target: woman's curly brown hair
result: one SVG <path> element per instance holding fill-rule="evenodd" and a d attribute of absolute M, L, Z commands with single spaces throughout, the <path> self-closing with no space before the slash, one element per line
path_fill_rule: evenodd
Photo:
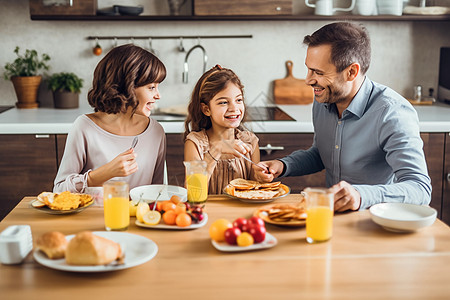
<path fill-rule="evenodd" d="M 203 114 L 201 107 L 201 102 L 209 106 L 209 103 L 217 93 L 225 89 L 228 83 L 234 83 L 241 91 L 244 97 L 244 87 L 236 74 L 230 69 L 223 68 L 219 65 L 217 65 L 203 74 L 198 81 L 195 86 L 191 96 L 190 102 L 188 106 L 188 115 L 185 121 L 185 130 L 183 138 L 185 140 L 186 136 L 192 131 L 200 131 L 203 129 L 209 129 L 212 125 L 210 117 Z M 239 129 L 243 129 L 240 125 Z M 245 113 L 244 118 L 245 120 Z"/>
<path fill-rule="evenodd" d="M 160 83 L 166 78 L 166 69 L 163 63 L 154 55 L 148 51 L 140 47 L 130 44 L 126 44 L 112 49 L 98 64 L 94 72 L 92 87 L 88 93 L 88 103 L 97 111 L 104 112 L 110 114 L 125 113 L 130 106 L 134 114 L 138 105 L 138 101 L 135 94 L 135 89 L 142 86 L 152 83 Z"/>

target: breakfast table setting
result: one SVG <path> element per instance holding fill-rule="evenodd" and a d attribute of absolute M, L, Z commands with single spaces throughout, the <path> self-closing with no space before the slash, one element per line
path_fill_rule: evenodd
<path fill-rule="evenodd" d="M 374 221 L 373 214 L 368 210 L 333 214 L 332 237 L 327 241 L 309 244 L 306 240 L 305 222 L 291 225 L 268 221 L 265 225 L 267 232 L 264 242 L 246 247 L 232 246 L 212 241 L 210 229 L 215 220 L 224 219 L 232 221 L 241 218 L 247 219 L 261 214 L 265 207 L 304 202 L 304 194 L 287 194 L 265 202 L 242 201 L 226 194 L 208 196 L 203 208 L 206 218 L 196 226 L 167 228 L 163 225 L 143 226 L 135 217 L 131 217 L 128 229 L 121 231 L 105 231 L 104 208 L 98 205 L 90 205 L 73 213 L 63 214 L 47 213 L 32 206 L 37 196 L 23 198 L 13 211 L 0 222 L 0 232 L 4 232 L 13 227 L 28 226 L 33 248 L 20 263 L 0 263 L 0 290 L 2 299 L 77 299 L 81 297 L 121 299 L 127 298 L 238 299 L 286 299 L 291 298 L 320 299 L 448 299 L 450 292 L 448 285 L 450 274 L 450 227 L 438 219 L 422 228 L 400 231 L 381 226 Z M 43 253 L 36 248 L 36 238 L 50 231 L 58 231 L 68 236 L 85 231 L 107 237 L 120 237 L 126 263 L 103 266 L 69 266 L 64 263 L 48 262 Z"/>

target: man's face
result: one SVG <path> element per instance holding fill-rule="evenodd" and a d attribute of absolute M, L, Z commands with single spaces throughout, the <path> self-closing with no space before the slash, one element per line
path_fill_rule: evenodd
<path fill-rule="evenodd" d="M 331 45 L 319 45 L 321 46 L 308 47 L 305 63 L 308 69 L 306 80 L 306 83 L 314 88 L 315 100 L 321 103 L 341 103 L 349 100 L 350 86 L 348 81 L 346 81 L 344 73 L 347 69 L 339 73 L 336 70 L 335 65 L 331 63 Z"/>

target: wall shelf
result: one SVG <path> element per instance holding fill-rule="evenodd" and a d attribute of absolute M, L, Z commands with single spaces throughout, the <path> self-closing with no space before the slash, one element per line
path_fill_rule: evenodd
<path fill-rule="evenodd" d="M 152 15 L 142 16 L 115 16 L 95 15 L 91 16 L 79 15 L 68 16 L 56 15 L 31 15 L 31 20 L 39 21 L 41 20 L 52 21 L 50 20 L 59 21 L 323 21 L 346 20 L 369 21 L 428 21 L 450 21 L 450 15 L 408 15 L 398 16 L 388 15 L 370 16 L 348 15 L 322 16 L 310 15 L 260 15 L 256 16 L 252 15 L 248 16 L 195 16 L 191 15 L 175 16 Z"/>

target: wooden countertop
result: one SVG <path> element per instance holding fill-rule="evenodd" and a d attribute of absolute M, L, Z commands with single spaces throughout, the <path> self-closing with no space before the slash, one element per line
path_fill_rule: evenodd
<path fill-rule="evenodd" d="M 100 273 L 75 273 L 58 271 L 39 265 L 30 254 L 22 265 L 0 265 L 0 290 L 2 299 L 81 299 L 106 299 L 139 299 L 143 298 L 174 299 L 310 299 L 449 299 L 448 280 L 450 276 L 450 227 L 438 220 L 431 226 L 414 233 L 402 234 L 388 232 L 371 221 L 368 210 L 334 215 L 334 237 L 328 242 L 310 245 L 305 242 L 305 228 L 286 228 L 267 225 L 267 230 L 279 240 L 274 248 L 252 252 L 228 253 L 219 252 L 212 246 L 208 233 L 209 225 L 218 218 L 226 218 L 232 221 L 238 217 L 249 217 L 261 204 L 247 204 L 220 196 L 210 196 L 205 207 L 210 219 L 203 228 L 187 231 L 173 231 L 148 229 L 135 226 L 133 217 L 128 232 L 144 236 L 154 241 L 159 247 L 156 257 L 141 265 L 120 271 Z M 101 207 L 90 207 L 81 213 L 70 215 L 51 215 L 29 208 L 29 202 L 34 198 L 26 197 L 0 224 L 0 232 L 10 225 L 30 224 L 34 239 L 46 231 L 57 230 L 70 235 L 83 230 L 103 231 L 103 211 Z M 277 202 L 291 202 L 299 199 L 300 195 L 290 195 Z"/>

